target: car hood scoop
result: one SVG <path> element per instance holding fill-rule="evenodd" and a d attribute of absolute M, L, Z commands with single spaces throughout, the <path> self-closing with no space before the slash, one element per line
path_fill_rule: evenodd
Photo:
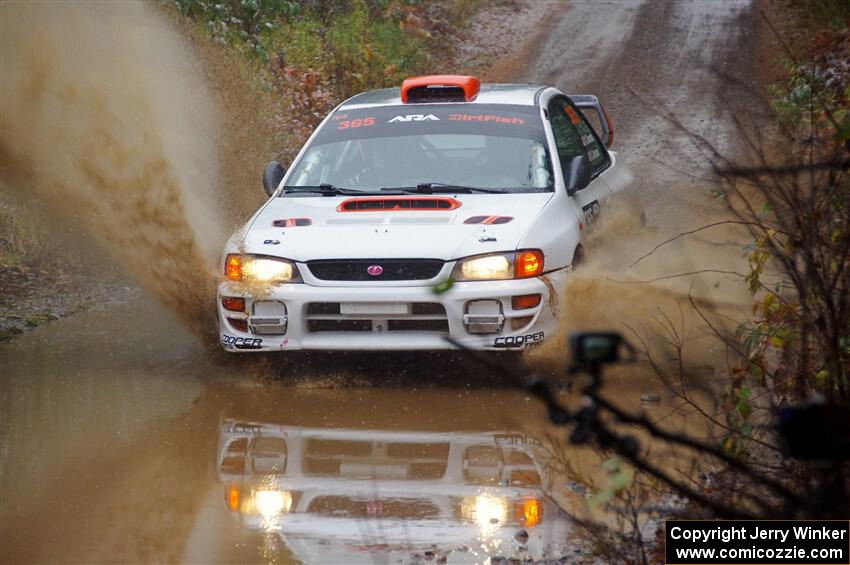
<path fill-rule="evenodd" d="M 361 197 L 349 198 L 340 203 L 337 207 L 337 212 L 374 212 L 378 211 L 389 212 L 420 212 L 431 211 L 436 212 L 457 209 L 463 204 L 454 198 L 443 196 L 388 196 L 386 197 Z"/>
<path fill-rule="evenodd" d="M 395 224 L 407 224 L 432 225 L 439 224 L 443 225 L 452 223 L 454 217 L 447 215 L 431 215 L 427 216 L 420 214 L 409 216 L 388 217 L 380 215 L 371 215 L 363 217 L 332 217 L 327 219 L 325 223 L 328 225 L 372 225 Z"/>

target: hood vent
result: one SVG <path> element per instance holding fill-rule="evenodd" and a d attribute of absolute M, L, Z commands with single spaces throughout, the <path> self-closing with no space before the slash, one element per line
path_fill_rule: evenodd
<path fill-rule="evenodd" d="M 312 225 L 312 220 L 308 218 L 288 218 L 286 219 L 277 219 L 272 222 L 273 227 L 295 227 L 308 226 Z"/>
<path fill-rule="evenodd" d="M 444 211 L 458 209 L 463 204 L 452 197 L 416 197 L 395 196 L 393 197 L 357 197 L 344 200 L 337 208 L 337 212 L 362 212 L 385 211 Z"/>
<path fill-rule="evenodd" d="M 492 216 L 474 216 L 469 218 L 464 221 L 464 224 L 483 224 L 492 225 L 505 224 L 511 222 L 513 219 L 513 217 L 503 216 Z"/>

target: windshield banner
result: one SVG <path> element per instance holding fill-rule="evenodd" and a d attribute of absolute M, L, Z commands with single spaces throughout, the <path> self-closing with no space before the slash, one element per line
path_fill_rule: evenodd
<path fill-rule="evenodd" d="M 537 108 L 531 106 L 513 105 L 445 104 L 410 104 L 337 111 L 317 134 L 314 144 L 323 144 L 355 139 L 402 136 L 445 134 L 466 134 L 523 138 L 545 143 L 543 125 Z"/>

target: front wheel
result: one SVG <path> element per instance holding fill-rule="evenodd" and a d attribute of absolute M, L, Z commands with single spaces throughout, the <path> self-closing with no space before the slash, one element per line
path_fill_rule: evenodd
<path fill-rule="evenodd" d="M 583 263 L 585 259 L 585 254 L 584 249 L 582 245 L 578 245 L 575 250 L 572 261 L 571 267 L 573 271 Z"/>

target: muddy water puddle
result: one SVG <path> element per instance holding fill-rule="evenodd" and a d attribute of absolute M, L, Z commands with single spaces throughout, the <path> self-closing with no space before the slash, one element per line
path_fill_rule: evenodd
<path fill-rule="evenodd" d="M 541 405 L 522 390 L 455 355 L 335 355 L 226 358 L 204 351 L 168 312 L 147 301 L 67 318 L 0 347 L 3 418 L 0 434 L 0 485 L 5 493 L 0 523 L 3 561 L 365 562 L 447 558 L 447 562 L 480 562 L 491 556 L 551 558 L 570 553 L 571 523 L 549 496 L 558 483 L 548 470 L 549 436 L 564 436 L 547 425 Z M 649 375 L 619 372 L 611 375 L 611 395 L 623 405 L 639 409 L 641 393 L 661 390 Z M 557 499 L 577 511 L 603 471 L 599 457 L 588 450 L 566 454 L 589 480 L 580 495 Z M 660 415 L 666 402 L 645 408 Z"/>
<path fill-rule="evenodd" d="M 174 378 L 168 365 L 182 358 L 186 352 L 187 333 L 176 325 L 167 325 L 158 332 L 147 331 L 151 324 L 169 315 L 155 304 L 147 303 L 143 306 L 119 306 L 106 311 L 86 312 L 42 327 L 26 337 L 2 344 L 0 348 L 0 486 L 5 494 L 0 510 L 4 527 L 26 504 L 42 503 L 41 496 L 52 482 L 63 480 L 61 470 L 66 463 L 81 460 L 96 461 L 103 451 L 137 438 L 151 420 L 176 415 L 187 409 L 201 391 L 200 383 L 192 377 Z"/>
<path fill-rule="evenodd" d="M 480 562 L 492 555 L 511 555 L 523 551 L 539 556 L 560 553 L 570 525 L 543 493 L 543 468 L 537 460 L 540 441 L 529 432 L 544 425 L 534 402 L 511 390 L 486 391 L 380 388 L 310 389 L 272 386 L 238 395 L 222 413 L 214 452 L 217 483 L 207 494 L 186 545 L 186 561 L 207 561 L 247 546 L 266 556 L 272 547 L 302 562 L 353 562 L 392 561 L 444 556 L 454 562 Z M 205 524 L 230 524 L 229 537 L 210 545 L 210 533 Z M 521 530 L 529 535 L 521 544 L 515 537 Z"/>
<path fill-rule="evenodd" d="M 445 560 L 477 563 L 491 556 L 534 557 L 570 555 L 572 526 L 553 501 L 576 513 L 605 482 L 604 456 L 558 444 L 564 433 L 547 425 L 542 406 L 523 391 L 454 355 L 400 354 L 249 356 L 237 360 L 200 346 L 182 326 L 210 333 L 207 266 L 225 237 L 218 199 L 249 200 L 258 189 L 227 177 L 229 170 L 259 171 L 231 155 L 232 167 L 212 167 L 222 142 L 209 119 L 215 101 L 186 45 L 141 4 L 94 19 L 83 8 L 58 12 L 22 5 L 4 10 L 5 23 L 24 22 L 5 35 L 14 65 L 4 67 L 4 98 L 16 109 L 3 124 L 9 166 L 35 171 L 36 192 L 105 240 L 170 311 L 147 301 L 84 314 L 43 327 L 0 348 L 0 562 L 327 562 Z M 610 85 L 629 78 L 637 91 L 663 98 L 700 133 L 725 141 L 729 122 L 710 113 L 719 85 L 702 70 L 683 83 L 677 69 L 719 67 L 748 69 L 749 58 L 738 60 L 750 26 L 728 23 L 751 12 L 745 1 L 720 10 L 691 3 L 593 6 L 576 3 L 554 29 L 538 64 L 528 66 L 549 73 L 533 79 L 602 95 L 620 128 L 617 145 L 634 166 L 654 236 L 643 242 L 625 238 L 592 253 L 584 275 L 572 278 L 563 313 L 563 329 L 637 329 L 657 343 L 662 309 L 692 339 L 704 334 L 693 321 L 678 322 L 692 295 L 699 304 L 736 301 L 730 276 L 709 274 L 707 280 L 670 279 L 651 289 L 636 283 L 704 269 L 735 271 L 741 244 L 727 233 L 703 232 L 708 241 L 676 240 L 623 273 L 623 269 L 667 237 L 715 215 L 710 183 L 693 179 L 701 162 L 661 117 Z M 670 427 L 708 436 L 700 418 L 674 409 L 681 404 L 644 365 L 611 370 L 602 391 L 621 406 L 643 411 Z M 709 346 L 696 346 L 696 375 L 708 383 L 722 354 Z M 549 370 L 563 365 L 565 334 L 532 356 Z M 687 462 L 640 437 L 656 461 L 685 474 Z M 46 143 L 74 148 L 50 168 L 38 167 Z M 565 54 L 594 45 L 592 63 L 578 69 Z M 661 394 L 659 403 L 640 404 L 643 393 Z M 569 465 L 551 472 L 553 454 Z M 263 160 L 270 149 L 246 152 Z M 574 391 L 565 400 L 575 407 L 579 400 Z"/>

